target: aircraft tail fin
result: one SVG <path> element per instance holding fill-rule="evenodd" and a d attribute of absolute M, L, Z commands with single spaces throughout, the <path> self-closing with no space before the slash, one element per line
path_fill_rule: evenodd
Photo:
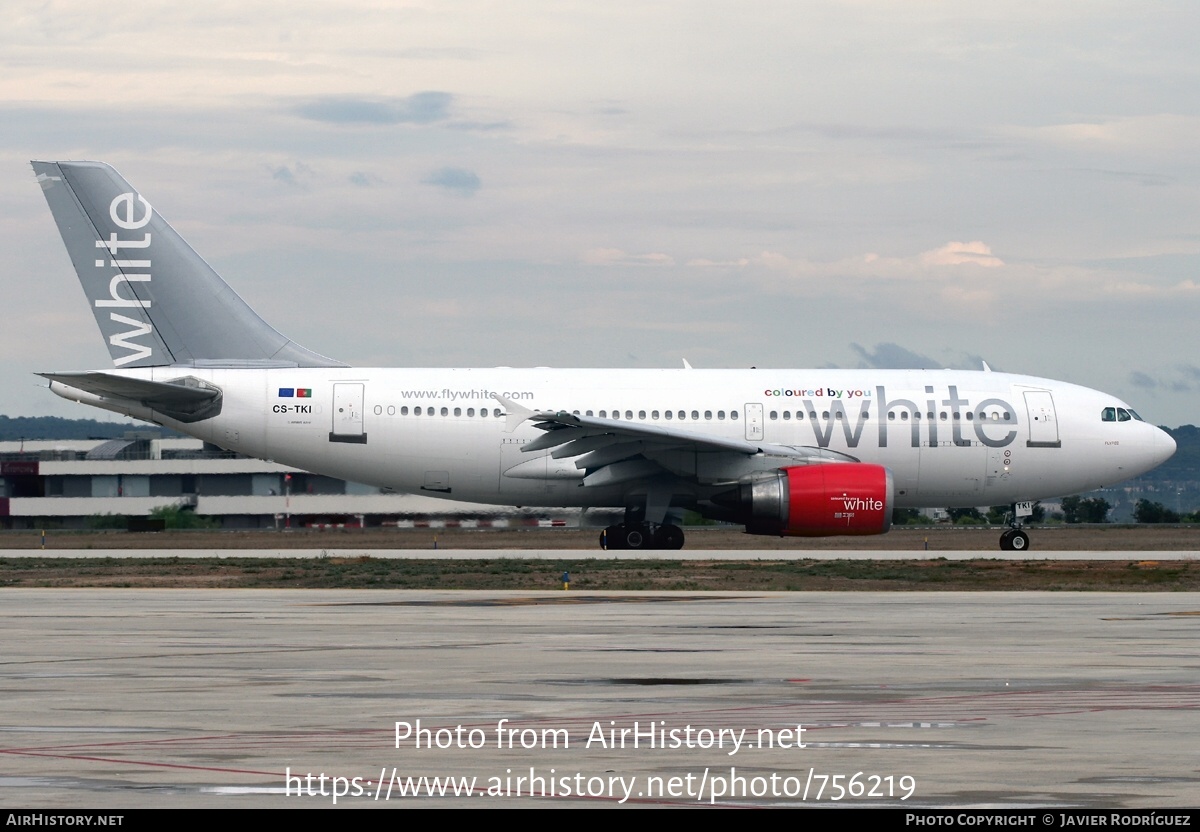
<path fill-rule="evenodd" d="M 128 368 L 171 365 L 216 366 L 285 366 L 316 367 L 345 365 L 311 351 L 286 338 L 260 318 L 119 173 L 106 164 L 95 162 L 33 162 L 33 167 L 116 367 Z"/>

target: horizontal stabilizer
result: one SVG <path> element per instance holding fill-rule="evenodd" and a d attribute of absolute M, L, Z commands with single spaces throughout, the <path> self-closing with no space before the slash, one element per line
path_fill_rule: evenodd
<path fill-rule="evenodd" d="M 116 399 L 136 403 L 181 422 L 190 423 L 213 417 L 221 411 L 222 393 L 220 389 L 194 377 L 186 376 L 166 382 L 151 381 L 99 372 L 69 372 L 65 373 L 40 373 L 41 376 L 53 382 L 107 399 Z"/>

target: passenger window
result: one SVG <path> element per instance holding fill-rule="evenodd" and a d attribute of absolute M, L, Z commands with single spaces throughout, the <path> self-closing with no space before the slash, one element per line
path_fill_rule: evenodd
<path fill-rule="evenodd" d="M 908 411 L 901 411 L 900 416 L 901 420 L 903 421 L 907 421 L 909 416 L 909 415 Z"/>
<path fill-rule="evenodd" d="M 783 414 L 783 418 L 786 422 L 791 420 L 791 412 L 789 411 L 784 411 Z"/>
<path fill-rule="evenodd" d="M 691 414 L 691 418 L 694 422 L 699 420 L 699 412 L 697 411 L 692 411 Z"/>
<path fill-rule="evenodd" d="M 501 409 L 497 408 L 495 409 L 494 410 L 494 415 L 496 418 L 500 418 L 504 415 Z"/>
<path fill-rule="evenodd" d="M 658 420 L 660 417 L 660 412 L 656 410 L 655 410 L 651 412 L 651 418 L 654 420 Z"/>
<path fill-rule="evenodd" d="M 769 419 L 773 421 L 778 420 L 779 416 L 777 411 L 770 411 L 769 415 Z"/>
<path fill-rule="evenodd" d="M 466 414 L 469 417 L 473 417 L 475 416 L 475 412 L 474 408 L 468 408 Z"/>
<path fill-rule="evenodd" d="M 710 411 L 705 411 L 705 415 L 704 416 L 705 420 L 707 420 L 711 421 L 712 419 L 712 412 Z"/>
<path fill-rule="evenodd" d="M 681 410 L 677 412 L 677 416 L 679 420 L 686 420 L 686 412 Z"/>
<path fill-rule="evenodd" d="M 443 417 L 447 416 L 449 412 L 447 407 L 442 407 L 440 412 Z"/>
<path fill-rule="evenodd" d="M 894 421 L 897 415 L 893 412 L 889 412 L 887 417 L 889 421 Z"/>
<path fill-rule="evenodd" d="M 463 414 L 461 408 L 456 407 L 454 410 L 454 416 L 459 417 Z"/>
<path fill-rule="evenodd" d="M 402 406 L 400 412 L 402 416 L 407 416 L 409 411 L 408 407 L 406 406 Z"/>
<path fill-rule="evenodd" d="M 860 417 L 864 420 L 869 419 L 869 411 L 865 410 L 861 412 Z"/>
<path fill-rule="evenodd" d="M 725 411 L 721 410 L 717 411 L 717 416 L 718 420 L 724 420 L 725 418 Z"/>
<path fill-rule="evenodd" d="M 730 419 L 733 420 L 738 420 L 739 416 L 738 411 L 731 411 L 730 414 Z"/>
<path fill-rule="evenodd" d="M 667 410 L 669 411 L 665 411 L 665 419 L 667 420 L 671 420 L 673 419 L 673 415 L 672 411 Z"/>
<path fill-rule="evenodd" d="M 828 411 L 823 411 L 822 414 L 822 419 L 827 421 L 829 419 L 830 415 Z"/>
<path fill-rule="evenodd" d="M 607 411 L 605 410 L 600 410 L 599 413 L 599 418 L 607 418 Z"/>
<path fill-rule="evenodd" d="M 633 415 L 632 411 L 625 411 L 625 419 L 627 420 L 631 420 L 633 419 Z"/>
<path fill-rule="evenodd" d="M 645 420 L 646 418 L 646 411 L 642 410 L 643 411 L 639 411 L 638 416 L 639 420 Z"/>
<path fill-rule="evenodd" d="M 422 415 L 422 408 L 418 406 L 414 408 L 414 415 L 418 416 Z"/>
<path fill-rule="evenodd" d="M 586 416 L 591 417 L 594 415 L 592 410 L 588 410 L 585 412 Z"/>

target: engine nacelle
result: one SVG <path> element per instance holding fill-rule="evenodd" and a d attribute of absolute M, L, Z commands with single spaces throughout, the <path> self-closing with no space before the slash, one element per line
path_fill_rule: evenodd
<path fill-rule="evenodd" d="M 860 463 L 828 463 L 785 468 L 755 477 L 739 487 L 736 500 L 749 534 L 815 537 L 841 535 L 870 535 L 886 533 L 891 526 L 895 489 L 890 471 L 883 466 Z"/>

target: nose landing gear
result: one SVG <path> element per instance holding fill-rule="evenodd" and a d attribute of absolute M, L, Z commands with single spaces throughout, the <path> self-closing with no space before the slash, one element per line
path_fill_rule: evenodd
<path fill-rule="evenodd" d="M 1000 538 L 1000 549 L 1006 551 L 1025 551 L 1029 549 L 1030 541 L 1028 534 L 1017 526 L 1004 532 Z"/>

